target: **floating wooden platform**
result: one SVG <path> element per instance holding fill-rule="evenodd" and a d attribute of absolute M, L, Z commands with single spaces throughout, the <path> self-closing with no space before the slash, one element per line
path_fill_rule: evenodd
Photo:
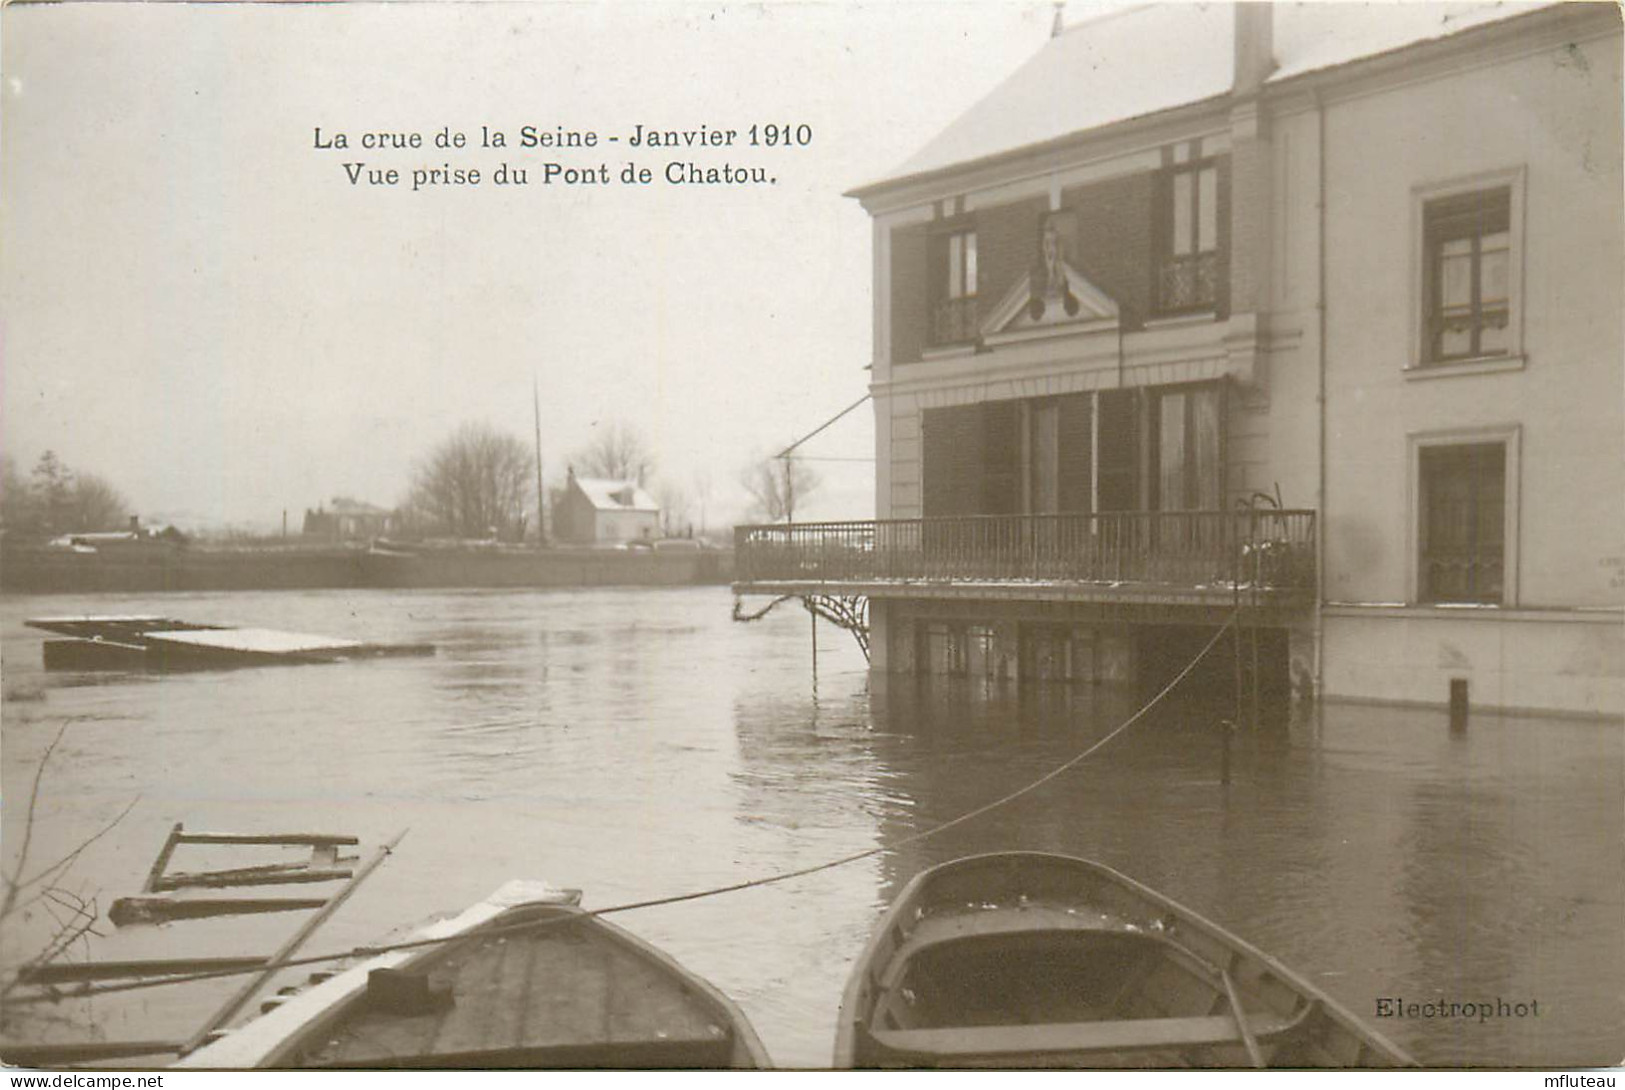
<path fill-rule="evenodd" d="M 91 670 L 178 669 L 328 662 L 361 658 L 434 654 L 432 644 L 383 644 L 271 629 L 200 624 L 154 615 L 111 615 L 34 618 L 27 621 L 28 626 L 69 637 L 44 643 L 44 664 L 47 670 Z"/>

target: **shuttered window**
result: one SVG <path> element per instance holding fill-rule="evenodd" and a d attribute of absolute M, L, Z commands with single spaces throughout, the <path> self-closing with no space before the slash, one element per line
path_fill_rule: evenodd
<path fill-rule="evenodd" d="M 1103 390 L 1099 402 L 1099 511 L 1126 511 L 1139 509 L 1139 408 L 1136 390 Z"/>
<path fill-rule="evenodd" d="M 923 487 L 924 514 L 928 517 L 1017 513 L 1021 505 L 1020 402 L 1002 401 L 925 411 L 922 421 Z"/>

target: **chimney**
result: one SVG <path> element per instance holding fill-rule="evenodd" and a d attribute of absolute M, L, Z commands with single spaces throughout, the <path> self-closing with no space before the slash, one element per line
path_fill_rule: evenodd
<path fill-rule="evenodd" d="M 1234 4 L 1234 78 L 1233 93 L 1239 96 L 1255 94 L 1277 65 L 1273 56 L 1273 4 L 1267 0 L 1243 0 Z"/>
<path fill-rule="evenodd" d="M 1057 0 L 1054 4 L 1054 13 L 1050 37 L 1054 38 L 1060 36 L 1064 29 L 1064 16 L 1065 0 Z"/>

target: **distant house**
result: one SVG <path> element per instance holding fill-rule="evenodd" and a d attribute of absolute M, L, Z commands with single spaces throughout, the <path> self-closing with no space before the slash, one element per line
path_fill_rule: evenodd
<path fill-rule="evenodd" d="M 640 540 L 652 541 L 658 534 L 660 506 L 636 482 L 599 478 L 577 477 L 572 470 L 568 476 L 564 493 L 553 513 L 554 534 L 561 542 L 577 544 L 616 544 Z"/>
<path fill-rule="evenodd" d="M 320 506 L 314 510 L 306 509 L 302 533 L 308 537 L 317 537 L 338 541 L 370 539 L 395 532 L 397 525 L 397 512 L 345 497 L 334 497 L 329 510 Z"/>

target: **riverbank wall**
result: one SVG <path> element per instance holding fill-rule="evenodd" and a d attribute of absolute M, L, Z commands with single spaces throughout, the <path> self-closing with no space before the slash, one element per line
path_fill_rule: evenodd
<path fill-rule="evenodd" d="M 411 553 L 381 553 L 345 548 L 217 549 L 152 545 L 79 553 L 51 549 L 17 548 L 0 551 L 0 592 L 25 594 L 304 589 L 399 588 L 531 588 L 580 586 L 725 584 L 732 579 L 732 550 L 657 551 L 578 549 L 523 550 L 519 549 L 433 550 Z"/>

